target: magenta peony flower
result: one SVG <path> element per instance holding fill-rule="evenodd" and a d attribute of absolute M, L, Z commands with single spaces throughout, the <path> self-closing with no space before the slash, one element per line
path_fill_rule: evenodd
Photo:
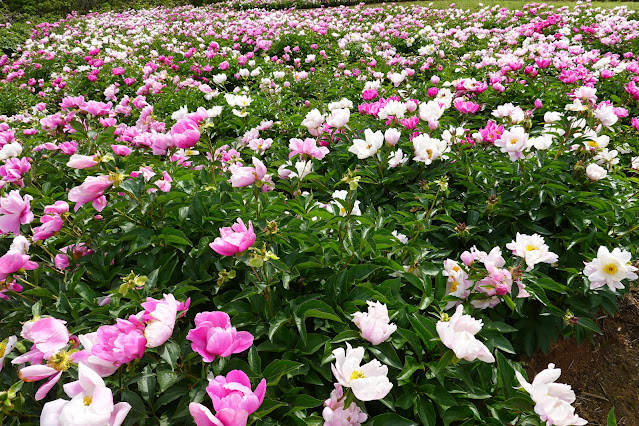
<path fill-rule="evenodd" d="M 197 314 L 195 318 L 195 328 L 190 330 L 186 338 L 192 342 L 191 346 L 194 351 L 200 354 L 205 362 L 212 362 L 216 356 L 225 357 L 235 353 L 241 352 L 249 348 L 253 342 L 253 337 L 251 333 L 242 331 L 239 332 L 231 325 L 229 316 L 225 312 L 216 311 L 212 312 L 202 312 Z"/>
<path fill-rule="evenodd" d="M 18 190 L 13 190 L 7 195 L 1 198 L 0 199 L 0 233 L 4 234 L 9 233 L 20 234 L 20 224 L 27 224 L 33 222 L 34 216 L 30 209 L 30 201 L 34 198 L 29 195 L 25 195 L 24 198 L 21 197 Z"/>
<path fill-rule="evenodd" d="M 221 375 L 209 380 L 209 385 L 206 389 L 208 394 L 212 400 L 214 409 L 218 412 L 225 409 L 242 410 L 246 411 L 249 415 L 257 410 L 263 402 L 266 389 L 266 380 L 263 378 L 254 391 L 251 390 L 251 384 L 248 377 L 243 371 L 237 370 L 232 370 L 225 377 Z"/>
<path fill-rule="evenodd" d="M 92 347 L 91 354 L 117 365 L 125 364 L 137 358 L 141 359 L 145 351 L 147 340 L 144 335 L 144 326 L 135 316 L 131 316 L 129 320 L 117 319 L 115 325 L 102 326 L 98 328 L 97 335 L 97 343 Z"/>
<path fill-rule="evenodd" d="M 171 137 L 175 140 L 175 144 L 178 148 L 189 149 L 195 146 L 200 137 L 199 125 L 191 119 L 186 118 L 180 120 L 171 128 L 170 133 Z"/>
<path fill-rule="evenodd" d="M 229 227 L 220 228 L 221 237 L 216 238 L 209 246 L 217 253 L 221 255 L 228 256 L 243 252 L 246 250 L 255 242 L 256 238 L 251 221 L 250 220 L 248 229 L 240 218 L 238 218 L 237 223 Z"/>
<path fill-rule="evenodd" d="M 207 407 L 197 403 L 190 403 L 189 410 L 197 426 L 246 426 L 248 419 L 248 413 L 243 410 L 236 411 L 231 409 L 225 409 L 220 411 L 214 416 Z"/>

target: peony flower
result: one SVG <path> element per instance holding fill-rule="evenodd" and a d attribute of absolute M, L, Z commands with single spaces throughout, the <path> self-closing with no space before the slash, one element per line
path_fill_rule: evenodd
<path fill-rule="evenodd" d="M 113 185 L 113 181 L 111 177 L 107 175 L 100 176 L 88 176 L 82 184 L 71 189 L 68 194 L 68 200 L 76 203 L 74 210 L 77 212 L 81 206 L 91 201 L 97 211 L 102 211 L 106 204 L 106 198 L 103 194 L 106 189 Z"/>
<path fill-rule="evenodd" d="M 347 108 L 339 108 L 333 110 L 330 114 L 326 120 L 326 122 L 330 127 L 335 128 L 339 128 L 344 127 L 350 118 L 350 110 Z"/>
<path fill-rule="evenodd" d="M 448 149 L 448 144 L 444 141 L 432 138 L 426 134 L 421 134 L 412 139 L 415 154 L 414 161 L 421 162 L 427 165 L 429 165 L 435 160 L 439 158 L 447 158 L 444 154 Z"/>
<path fill-rule="evenodd" d="M 94 155 L 89 156 L 77 154 L 73 154 L 69 159 L 67 166 L 72 168 L 79 169 L 85 169 L 93 167 L 99 163 L 96 160 L 96 156 Z"/>
<path fill-rule="evenodd" d="M 606 284 L 613 291 L 624 288 L 624 285 L 620 281 L 624 279 L 635 280 L 639 277 L 635 272 L 637 268 L 630 265 L 631 257 L 630 252 L 616 248 L 611 253 L 606 247 L 602 246 L 598 248 L 597 257 L 590 262 L 585 264 L 584 273 L 588 278 L 590 282 L 590 289 L 596 289 Z"/>
<path fill-rule="evenodd" d="M 559 377 L 561 373 L 561 369 L 557 369 L 554 364 L 550 363 L 546 369 L 537 374 L 533 380 L 532 384 L 528 383 L 518 371 L 515 372 L 517 378 L 522 387 L 528 392 L 535 403 L 534 410 L 547 425 L 564 426 L 580 426 L 589 423 L 575 414 L 575 408 L 570 405 L 576 400 L 570 385 L 555 382 Z"/>
<path fill-rule="evenodd" d="M 216 311 L 212 312 L 202 312 L 197 314 L 195 318 L 195 328 L 191 329 L 186 338 L 192 342 L 191 346 L 194 351 L 200 354 L 205 362 L 212 362 L 216 356 L 225 357 L 235 353 L 241 352 L 249 348 L 253 342 L 253 337 L 251 333 L 243 331 L 238 332 L 231 324 L 229 316 L 223 312 Z"/>
<path fill-rule="evenodd" d="M 56 201 L 53 205 L 46 206 L 44 209 L 44 213 L 47 214 L 53 214 L 60 215 L 68 212 L 69 210 L 69 205 L 67 202 L 59 200 L 60 201 Z"/>
<path fill-rule="evenodd" d="M 346 342 L 347 349 L 338 348 L 333 351 L 335 358 L 335 364 L 331 364 L 331 368 L 334 375 L 340 385 L 351 388 L 355 396 L 362 401 L 369 401 L 382 399 L 389 393 L 393 386 L 387 378 L 388 368 L 384 366 L 377 360 L 373 360 L 360 367 L 364 354 L 364 347 L 359 347 L 354 349 Z"/>
<path fill-rule="evenodd" d="M 472 361 L 476 359 L 486 362 L 494 362 L 495 359 L 486 346 L 473 336 L 482 329 L 482 321 L 474 319 L 469 315 L 463 315 L 463 305 L 458 305 L 455 314 L 451 317 L 449 321 L 438 321 L 436 325 L 436 329 L 442 341 L 446 347 L 453 350 L 457 358 Z"/>
<path fill-rule="evenodd" d="M 225 409 L 242 410 L 246 411 L 249 415 L 257 410 L 263 402 L 266 390 L 266 380 L 263 378 L 254 391 L 251 390 L 251 384 L 247 375 L 242 370 L 232 370 L 225 376 L 209 377 L 209 385 L 206 390 L 212 401 L 214 409 L 218 412 Z"/>
<path fill-rule="evenodd" d="M 513 254 L 520 257 L 523 257 L 528 267 L 527 267 L 526 271 L 532 270 L 537 263 L 556 263 L 558 260 L 558 255 L 549 251 L 549 247 L 545 243 L 544 238 L 537 234 L 529 235 L 517 233 L 516 236 L 516 240 L 506 245 L 506 248 L 512 250 Z"/>
<path fill-rule="evenodd" d="M 395 146 L 399 140 L 401 133 L 400 131 L 394 128 L 387 128 L 384 134 L 384 137 L 385 141 L 388 146 Z"/>
<path fill-rule="evenodd" d="M 241 218 L 237 218 L 237 223 L 229 227 L 220 228 L 220 232 L 221 236 L 216 238 L 213 243 L 208 244 L 216 253 L 225 256 L 231 256 L 245 251 L 255 242 L 256 238 L 251 221 L 249 221 L 249 227 L 247 228 Z"/>
<path fill-rule="evenodd" d="M 15 250 L 10 250 L 0 258 L 0 281 L 5 281 L 10 274 L 19 273 L 26 270 L 34 270 L 38 268 L 38 263 L 29 260 L 30 256 L 22 253 L 21 251 Z"/>
<path fill-rule="evenodd" d="M 92 349 L 98 342 L 98 332 L 94 332 L 77 336 L 79 341 L 84 348 L 82 358 L 82 363 L 95 372 L 101 377 L 106 377 L 112 375 L 119 368 L 120 364 L 115 360 L 107 360 L 92 354 Z"/>
<path fill-rule="evenodd" d="M 500 138 L 494 142 L 495 146 L 500 147 L 502 153 L 508 153 L 511 161 L 515 161 L 518 159 L 523 157 L 523 152 L 527 145 L 528 135 L 523 127 L 519 126 L 514 126 L 508 130 L 504 131 Z"/>
<path fill-rule="evenodd" d="M 347 216 L 347 211 L 345 207 L 338 200 L 346 201 L 348 194 L 348 190 L 337 190 L 332 193 L 333 199 L 330 204 L 326 205 L 326 208 L 331 205 L 335 206 L 338 210 L 341 216 Z M 360 201 L 356 199 L 353 203 L 353 207 L 351 211 L 351 215 L 357 216 L 361 216 Z"/>
<path fill-rule="evenodd" d="M 248 413 L 243 410 L 224 409 L 213 415 L 208 408 L 201 404 L 195 403 L 194 402 L 189 404 L 189 410 L 197 426 L 245 426 L 248 421 Z"/>
<path fill-rule="evenodd" d="M 104 382 L 95 372 L 80 362 L 78 368 L 78 381 L 66 384 L 63 388 L 71 400 L 59 399 L 46 403 L 41 412 L 40 422 L 41 426 L 66 426 L 73 425 L 96 426 L 117 426 L 121 425 L 131 408 L 130 404 L 123 402 L 114 405 L 112 391 L 106 387 Z"/>
<path fill-rule="evenodd" d="M 28 195 L 21 197 L 18 190 L 12 190 L 11 192 L 0 199 L 0 233 L 4 234 L 11 233 L 18 235 L 20 234 L 20 224 L 27 224 L 32 222 L 34 218 L 34 214 L 31 212 L 30 205 L 30 201 L 34 198 Z"/>
<path fill-rule="evenodd" d="M 51 237 L 63 227 L 64 223 L 62 219 L 57 215 L 53 216 L 45 215 L 40 219 L 42 224 L 43 225 L 33 228 L 33 241 L 45 240 Z"/>
<path fill-rule="evenodd" d="M 330 398 L 325 401 L 322 415 L 324 419 L 324 426 L 359 426 L 368 419 L 368 415 L 362 412 L 358 405 L 353 401 L 348 408 L 344 408 L 344 396 L 342 386 L 339 384 L 335 384 L 335 389 L 330 393 Z"/>
<path fill-rule="evenodd" d="M 128 321 L 118 318 L 115 325 L 105 325 L 98 328 L 96 343 L 91 350 L 91 354 L 115 365 L 121 365 L 129 362 L 135 359 L 141 359 L 145 352 L 147 341 L 144 335 L 144 326 L 135 316 L 131 316 Z"/>
<path fill-rule="evenodd" d="M 470 294 L 470 289 L 473 285 L 473 281 L 469 279 L 469 277 L 466 271 L 460 267 L 458 263 L 451 259 L 446 259 L 444 262 L 444 270 L 443 275 L 448 277 L 446 291 L 446 295 L 454 296 L 460 299 L 466 299 Z M 445 308 L 447 310 L 461 303 L 461 300 L 449 301 Z"/>
<path fill-rule="evenodd" d="M 387 340 L 390 336 L 398 327 L 394 324 L 390 324 L 390 321 L 386 305 L 379 302 L 367 301 L 368 307 L 368 313 L 357 312 L 353 314 L 353 321 L 360 330 L 363 338 L 375 345 L 379 344 Z"/>
<path fill-rule="evenodd" d="M 187 118 L 185 118 L 180 120 L 171 128 L 170 133 L 175 142 L 175 146 L 184 149 L 189 149 L 195 146 L 201 136 L 197 122 Z"/>
<path fill-rule="evenodd" d="M 353 139 L 353 145 L 349 147 L 348 151 L 358 156 L 358 159 L 365 159 L 375 155 L 384 143 L 384 136 L 381 131 L 373 133 L 371 129 L 366 129 L 364 132 L 366 140 L 358 139 Z"/>
<path fill-rule="evenodd" d="M 146 302 L 140 305 L 145 309 L 142 313 L 141 317 L 141 321 L 146 324 L 144 334 L 147 341 L 146 346 L 149 348 L 157 347 L 165 343 L 172 335 L 176 320 L 178 311 L 186 311 L 190 303 L 190 299 L 185 303 L 178 302 L 172 294 L 164 294 L 164 299 L 158 300 L 148 297 Z"/>
<path fill-rule="evenodd" d="M 291 151 L 289 154 L 289 159 L 298 154 L 302 157 L 309 156 L 321 160 L 329 153 L 329 149 L 325 147 L 318 147 L 315 139 L 307 138 L 303 140 L 295 138 L 290 139 L 289 148 Z"/>
<path fill-rule="evenodd" d="M 5 357 L 13 350 L 17 343 L 17 336 L 11 336 L 0 342 L 0 371 L 2 370 Z"/>
<path fill-rule="evenodd" d="M 607 173 L 606 169 L 605 169 L 597 164 L 593 163 L 586 167 L 586 174 L 588 178 L 592 181 L 597 181 L 606 177 Z"/>

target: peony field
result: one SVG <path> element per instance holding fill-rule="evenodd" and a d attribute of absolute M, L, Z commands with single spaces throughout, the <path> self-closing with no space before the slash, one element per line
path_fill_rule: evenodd
<path fill-rule="evenodd" d="M 243 426 L 247 425 L 500 426 L 639 425 L 639 414 L 594 388 L 579 392 L 566 381 L 550 347 L 566 340 L 583 349 L 593 344 L 639 283 L 639 13 L 628 7 L 577 2 L 567 6 L 536 3 L 510 8 L 493 4 L 467 9 L 421 3 L 348 4 L 235 0 L 216 4 L 77 14 L 34 24 L 14 48 L 0 50 L 0 425 L 90 426 L 151 425 Z M 582 408 L 582 397 L 608 400 L 598 414 Z M 619 375 L 618 381 L 638 379 L 636 369 Z M 604 364 L 581 371 L 584 376 L 612 366 Z M 529 357 L 546 353 L 543 366 Z"/>

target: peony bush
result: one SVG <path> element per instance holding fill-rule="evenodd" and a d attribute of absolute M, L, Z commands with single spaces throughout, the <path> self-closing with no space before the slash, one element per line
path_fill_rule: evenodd
<path fill-rule="evenodd" d="M 568 335 L 580 342 L 600 331 L 593 319 L 602 310 L 614 315 L 617 301 L 635 281 L 639 201 L 639 77 L 637 16 L 622 7 L 607 10 L 580 3 L 571 9 L 531 3 L 519 11 L 489 6 L 476 12 L 397 6 L 268 11 L 215 5 L 86 15 L 37 25 L 15 54 L 0 57 L 0 162 L 0 306 L 0 420 L 9 424 L 196 425 L 451 425 L 585 425 L 572 403 L 576 397 L 553 364 L 529 380 L 518 359 Z"/>

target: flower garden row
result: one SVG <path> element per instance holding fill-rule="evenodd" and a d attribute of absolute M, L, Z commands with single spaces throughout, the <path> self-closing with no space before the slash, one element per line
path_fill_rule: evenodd
<path fill-rule="evenodd" d="M 3 115 L 0 119 L 1 238 L 0 419 L 11 424 L 71 425 L 180 424 L 194 420 L 198 425 L 293 424 L 359 425 L 364 424 L 586 424 L 572 405 L 576 396 L 553 365 L 529 381 L 517 359 L 570 334 L 580 341 L 599 330 L 593 318 L 600 308 L 614 314 L 617 300 L 636 278 L 639 152 L 639 24 L 626 9 L 599 10 L 582 3 L 572 9 L 530 4 L 521 11 L 487 7 L 475 13 L 402 6 L 275 11 L 188 7 L 92 15 L 39 25 L 15 55 L 0 58 Z"/>

